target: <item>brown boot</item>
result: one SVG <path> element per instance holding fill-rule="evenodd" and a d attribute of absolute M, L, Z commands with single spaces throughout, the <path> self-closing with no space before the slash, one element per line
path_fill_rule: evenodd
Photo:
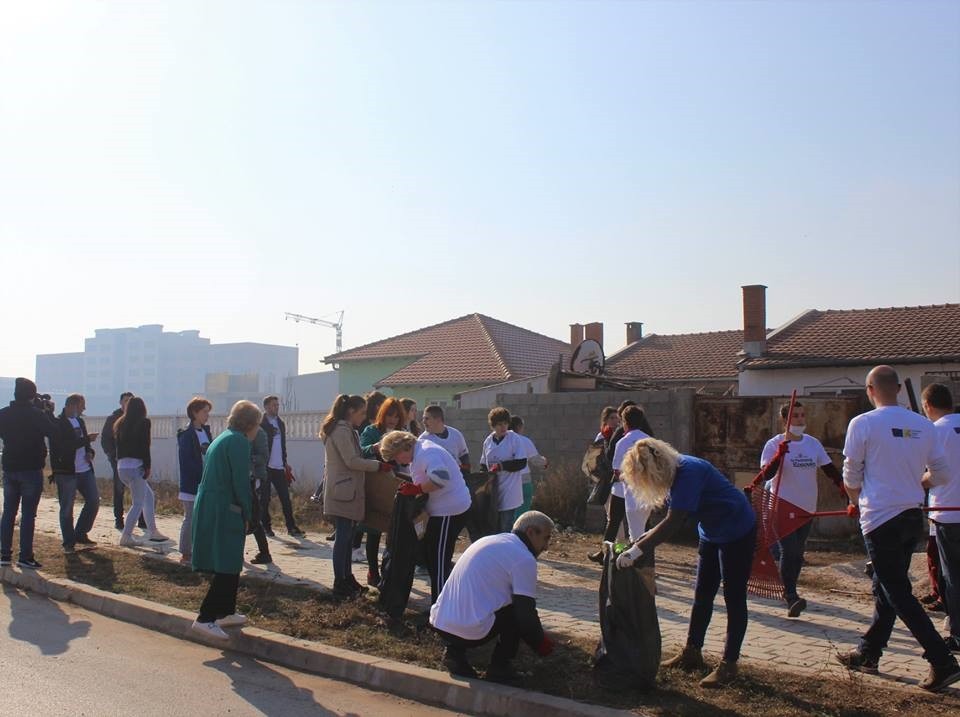
<path fill-rule="evenodd" d="M 737 663 L 721 660 L 715 670 L 713 671 L 700 682 L 700 686 L 706 688 L 719 688 L 727 686 L 737 678 L 738 674 Z"/>
<path fill-rule="evenodd" d="M 661 662 L 660 668 L 678 668 L 687 671 L 693 671 L 701 669 L 705 666 L 700 648 L 690 646 L 685 646 L 679 654 L 665 661 Z"/>

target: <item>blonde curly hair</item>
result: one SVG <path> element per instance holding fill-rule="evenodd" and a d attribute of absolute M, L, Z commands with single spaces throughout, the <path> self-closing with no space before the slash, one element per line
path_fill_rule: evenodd
<path fill-rule="evenodd" d="M 379 449 L 383 460 L 390 461 L 398 454 L 405 451 L 412 450 L 417 441 L 417 437 L 407 431 L 397 430 L 389 432 L 381 438 Z"/>
<path fill-rule="evenodd" d="M 661 507 L 665 504 L 675 477 L 680 455 L 673 447 L 664 441 L 654 438 L 646 438 L 638 441 L 626 454 L 621 465 L 620 476 L 627 488 L 632 491 L 638 501 L 654 509 Z"/>

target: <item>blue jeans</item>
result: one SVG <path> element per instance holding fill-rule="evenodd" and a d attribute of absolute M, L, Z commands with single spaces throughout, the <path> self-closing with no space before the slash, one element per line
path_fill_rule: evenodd
<path fill-rule="evenodd" d="M 4 506 L 0 523 L 0 557 L 8 558 L 12 557 L 12 545 L 15 519 L 22 500 L 22 511 L 20 525 L 20 560 L 34 559 L 33 543 L 36 513 L 43 487 L 43 474 L 41 469 L 32 471 L 5 471 L 3 477 Z"/>
<path fill-rule="evenodd" d="M 727 631 L 723 659 L 728 662 L 737 662 L 748 623 L 747 602 L 747 585 L 754 554 L 756 538 L 755 526 L 745 536 L 728 543 L 716 543 L 700 540 L 694 599 L 686 645 L 701 649 L 703 645 L 707 629 L 712 615 L 714 599 L 723 581 L 723 594 L 727 612 Z"/>
<path fill-rule="evenodd" d="M 901 619 L 924 649 L 923 657 L 936 667 L 950 664 L 953 658 L 922 606 L 913 594 L 908 572 L 917 537 L 924 527 L 924 520 L 919 508 L 906 510 L 863 536 L 865 545 L 874 569 L 873 588 L 875 603 L 872 624 L 860 640 L 859 652 L 878 660 L 887 644 L 897 617 Z"/>
<path fill-rule="evenodd" d="M 784 598 L 788 603 L 798 599 L 797 582 L 802 567 L 806 542 L 812 527 L 812 522 L 808 522 L 801 527 L 781 539 L 778 544 L 780 574 L 784 587 Z"/>
<path fill-rule="evenodd" d="M 352 574 L 351 558 L 354 528 L 356 523 L 348 518 L 334 517 L 335 537 L 332 559 L 335 577 L 335 581 L 339 582 L 350 578 Z"/>
<path fill-rule="evenodd" d="M 941 568 L 940 575 L 940 593 L 944 600 L 950 620 L 950 635 L 960 641 L 960 523 L 935 523 L 937 532 L 936 540 L 940 557 Z"/>
<path fill-rule="evenodd" d="M 99 508 L 99 494 L 94 471 L 90 469 L 84 473 L 74 474 L 59 474 L 55 475 L 58 492 L 59 506 L 59 521 L 64 547 L 71 547 L 75 545 L 77 537 L 85 537 L 92 528 Z M 84 499 L 84 504 L 74 527 L 74 502 L 78 491 Z"/>

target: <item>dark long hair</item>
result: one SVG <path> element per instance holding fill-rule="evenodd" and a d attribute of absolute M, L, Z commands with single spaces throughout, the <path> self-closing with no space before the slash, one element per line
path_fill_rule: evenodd
<path fill-rule="evenodd" d="M 133 435 L 133 432 L 140 429 L 147 421 L 147 410 L 144 402 L 142 398 L 135 396 L 130 398 L 121 416 L 118 417 L 113 427 L 114 435 L 116 440 L 120 439 L 121 434 Z"/>
<path fill-rule="evenodd" d="M 410 421 L 408 426 L 404 426 L 405 429 L 417 436 L 418 436 L 424 431 L 415 417 Z M 401 400 L 405 413 L 409 411 L 412 406 L 416 405 L 416 401 L 411 398 L 402 398 Z M 406 422 L 406 417 L 404 414 L 401 421 Z"/>
<path fill-rule="evenodd" d="M 329 412 L 322 423 L 320 431 L 320 437 L 324 442 L 329 437 L 338 421 L 346 420 L 350 411 L 363 408 L 366 402 L 362 396 L 357 395 L 339 394 Z"/>
<path fill-rule="evenodd" d="M 380 409 L 382 405 L 386 400 L 387 396 L 381 392 L 375 390 L 368 393 L 363 397 L 366 402 L 366 420 L 368 424 L 375 422 Z"/>

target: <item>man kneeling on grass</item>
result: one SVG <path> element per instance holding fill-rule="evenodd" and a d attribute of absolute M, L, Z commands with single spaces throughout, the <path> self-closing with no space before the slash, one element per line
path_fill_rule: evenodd
<path fill-rule="evenodd" d="M 548 546 L 554 526 L 550 518 L 539 511 L 529 511 L 522 514 L 513 525 L 513 531 L 485 537 L 472 544 L 457 562 L 430 613 L 430 623 L 440 634 L 446 646 L 444 665 L 452 676 L 478 677 L 466 656 L 466 651 L 498 638 L 486 676 L 486 680 L 519 686 L 520 678 L 510 663 L 518 652 L 520 640 L 525 641 L 539 656 L 546 657 L 553 651 L 554 643 L 544 632 L 536 608 L 537 558 Z"/>

